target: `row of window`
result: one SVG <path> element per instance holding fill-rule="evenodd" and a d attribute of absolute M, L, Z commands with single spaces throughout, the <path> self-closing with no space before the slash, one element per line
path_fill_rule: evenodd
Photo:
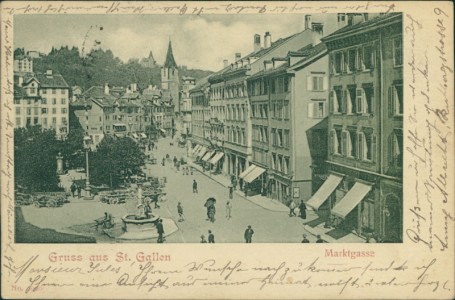
<path fill-rule="evenodd" d="M 353 73 L 359 71 L 366 71 L 371 70 L 375 67 L 377 46 L 375 43 L 371 43 L 335 52 L 330 55 L 330 70 L 331 74 Z M 394 66 L 402 66 L 403 62 L 403 52 L 402 37 L 400 36 L 392 39 L 392 46 L 393 50 L 392 53 Z"/>
<path fill-rule="evenodd" d="M 33 111 L 32 108 L 26 108 L 26 115 L 32 115 L 32 111 L 33 112 L 34 115 L 39 115 L 39 114 L 41 110 L 41 114 L 46 114 L 50 111 L 49 110 L 48 108 L 43 108 L 35 107 L 34 106 Z M 66 114 L 68 112 L 67 108 L 61 108 L 60 111 L 62 114 Z M 21 114 L 21 109 L 20 107 L 16 107 L 16 114 L 19 115 Z M 57 114 L 57 108 L 52 108 L 52 114 Z"/>
<path fill-rule="evenodd" d="M 271 104 L 270 114 L 272 119 L 284 120 L 288 120 L 290 117 L 289 101 L 284 100 L 282 101 L 272 101 Z M 269 109 L 268 104 L 264 103 L 262 104 L 252 104 L 251 107 L 252 117 L 259 119 L 267 119 L 269 116 Z"/>
<path fill-rule="evenodd" d="M 357 46 L 343 51 L 338 51 L 331 54 L 330 59 L 330 68 L 331 74 L 353 73 L 359 71 L 365 71 L 373 69 L 375 67 L 376 53 L 376 46 L 373 44 L 366 44 L 361 46 Z"/>
<path fill-rule="evenodd" d="M 371 127 L 363 131 L 349 130 L 343 130 L 340 128 L 336 128 L 330 131 L 330 144 L 331 154 L 343 156 L 360 160 L 374 162 L 375 160 L 376 136 L 372 132 Z"/>
<path fill-rule="evenodd" d="M 374 114 L 375 106 L 374 100 L 375 100 L 374 84 L 365 84 L 360 87 L 353 85 L 349 85 L 344 89 L 340 86 L 335 86 L 329 95 L 330 112 L 338 114 Z M 392 85 L 388 90 L 388 106 L 390 115 L 400 116 L 403 115 L 404 107 L 403 90 L 403 86 L 401 83 Z"/>
<path fill-rule="evenodd" d="M 226 120 L 244 121 L 246 117 L 247 113 L 246 111 L 246 107 L 244 104 L 238 105 L 239 104 L 235 105 L 227 105 L 226 108 Z"/>
<path fill-rule="evenodd" d="M 330 131 L 331 154 L 334 154 L 360 160 L 374 162 L 376 158 L 376 136 L 373 134 L 371 129 L 367 129 L 363 131 L 349 130 L 343 130 L 340 128 L 336 128 Z M 395 166 L 401 169 L 403 162 L 403 136 L 401 131 L 394 131 L 388 138 L 387 145 L 388 149 L 387 156 L 390 164 Z"/>
<path fill-rule="evenodd" d="M 365 84 L 360 88 L 355 85 L 349 85 L 344 89 L 340 86 L 335 86 L 333 92 L 332 90 L 329 96 L 330 101 L 330 111 L 333 113 L 356 114 L 374 114 L 374 89 L 372 84 Z"/>
<path fill-rule="evenodd" d="M 36 98 L 37 99 L 27 99 L 26 103 L 27 105 L 38 104 L 40 99 Z M 67 104 L 67 99 L 65 98 L 61 98 L 60 100 L 60 104 L 65 105 Z M 41 104 L 47 104 L 47 98 L 41 98 Z M 15 99 L 14 100 L 14 104 L 18 104 L 17 105 L 21 103 L 21 100 L 17 98 Z M 57 104 L 57 100 L 56 98 L 52 98 L 52 104 L 55 105 Z"/>
<path fill-rule="evenodd" d="M 277 154 L 276 153 L 272 153 L 272 163 L 271 167 L 272 169 L 285 174 L 289 174 L 290 172 L 290 157 Z"/>
<path fill-rule="evenodd" d="M 43 95 L 48 94 L 48 89 L 40 89 L 42 95 L 43 93 Z M 51 94 L 57 94 L 57 90 L 59 89 L 49 89 Z M 65 90 L 67 89 L 60 89 L 60 94 L 65 95 L 67 91 Z"/>
<path fill-rule="evenodd" d="M 272 141 L 271 141 L 273 146 L 288 148 L 289 148 L 290 144 L 290 137 L 289 130 L 272 128 L 271 131 L 271 137 Z"/>
<path fill-rule="evenodd" d="M 247 144 L 245 130 L 244 128 L 234 128 L 232 127 L 227 129 L 228 135 L 228 141 L 236 144 L 245 145 Z"/>
<path fill-rule="evenodd" d="M 263 78 L 252 80 L 248 83 L 248 91 L 250 96 L 268 95 L 269 93 L 273 94 L 286 92 L 290 91 L 289 76 L 280 76 L 282 77 L 270 78 Z"/>
<path fill-rule="evenodd" d="M 28 117 L 24 120 L 26 121 L 24 125 L 27 126 L 38 125 L 42 125 L 43 127 L 47 127 L 48 125 L 48 119 L 46 118 L 33 117 L 33 119 L 30 117 Z M 16 125 L 17 127 L 21 127 L 22 126 L 21 119 L 19 116 L 17 119 L 16 117 Z M 66 117 L 62 117 L 61 120 L 61 124 L 66 125 L 67 125 L 68 122 Z M 57 124 L 57 117 L 52 117 L 50 120 L 53 125 Z M 40 122 L 41 119 L 41 124 Z"/>

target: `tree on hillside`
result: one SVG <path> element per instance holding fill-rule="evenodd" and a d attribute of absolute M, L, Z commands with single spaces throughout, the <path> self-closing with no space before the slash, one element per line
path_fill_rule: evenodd
<path fill-rule="evenodd" d="M 90 182 L 95 185 L 106 184 L 115 187 L 121 183 L 122 177 L 127 177 L 136 174 L 140 171 L 140 167 L 145 164 L 145 156 L 141 151 L 138 144 L 129 137 L 119 138 L 108 136 L 106 136 L 97 147 L 96 152 L 91 153 L 89 160 L 90 160 Z"/>
<path fill-rule="evenodd" d="M 43 56 L 39 59 L 34 59 L 34 71 L 43 73 L 50 69 L 62 75 L 70 86 L 79 86 L 86 90 L 92 86 L 101 86 L 108 83 L 114 86 L 126 86 L 132 83 L 137 83 L 139 91 L 147 88 L 149 84 L 159 85 L 161 81 L 161 71 L 159 65 L 152 68 L 145 67 L 140 64 L 138 59 L 132 59 L 125 63 L 115 56 L 111 50 L 104 50 L 100 48 L 92 49 L 86 56 L 82 57 L 77 47 L 71 47 L 65 46 L 58 49 L 53 47 L 49 54 Z M 193 77 L 197 80 L 207 76 L 213 72 L 195 69 L 188 69 L 184 66 L 180 66 L 179 76 L 189 76 Z M 14 50 L 17 55 L 24 54 L 24 49 L 18 48 Z"/>
<path fill-rule="evenodd" d="M 58 153 L 58 143 L 55 134 L 55 130 L 47 129 L 42 130 L 40 126 L 34 126 L 29 128 L 17 128 L 14 130 L 15 184 L 20 185 L 32 191 L 55 191 L 59 190 L 59 179 L 57 173 L 57 166 L 56 157 Z"/>

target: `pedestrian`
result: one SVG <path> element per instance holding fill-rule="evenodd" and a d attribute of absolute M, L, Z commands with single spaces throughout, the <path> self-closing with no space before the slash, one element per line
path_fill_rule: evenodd
<path fill-rule="evenodd" d="M 181 222 L 186 220 L 185 219 L 183 212 L 183 207 L 181 206 L 181 202 L 178 202 L 177 208 L 179 216 L 179 220 L 177 221 Z"/>
<path fill-rule="evenodd" d="M 205 236 L 203 235 L 201 235 L 201 239 L 200 243 L 207 243 L 207 240 L 205 240 Z"/>
<path fill-rule="evenodd" d="M 77 188 L 78 198 L 82 197 L 81 196 L 81 186 L 79 185 L 77 185 Z"/>
<path fill-rule="evenodd" d="M 191 167 L 190 172 L 191 175 L 193 175 L 193 167 Z"/>
<path fill-rule="evenodd" d="M 306 206 L 303 200 L 301 200 L 301 202 L 299 206 L 300 213 L 300 217 L 303 219 L 306 219 Z"/>
<path fill-rule="evenodd" d="M 246 182 L 244 186 L 244 190 L 245 198 L 248 194 L 248 185 Z"/>
<path fill-rule="evenodd" d="M 294 211 L 296 207 L 296 205 L 294 201 L 292 200 L 291 199 L 289 206 L 290 211 L 289 216 L 291 217 L 296 216 L 295 211 Z"/>
<path fill-rule="evenodd" d="M 215 237 L 211 230 L 208 230 L 208 243 L 215 243 Z"/>
<path fill-rule="evenodd" d="M 229 220 L 231 218 L 231 214 L 232 206 L 231 202 L 228 200 L 226 204 L 226 218 Z"/>
<path fill-rule="evenodd" d="M 233 199 L 233 189 L 234 189 L 232 185 L 230 185 L 228 189 L 229 189 L 229 199 Z"/>
<path fill-rule="evenodd" d="M 162 166 L 165 166 L 165 158 L 163 156 L 162 162 Z"/>
<path fill-rule="evenodd" d="M 77 188 L 76 189 L 76 185 L 73 181 L 70 188 L 72 195 L 73 198 L 75 193 L 75 192 Z"/>
<path fill-rule="evenodd" d="M 163 243 L 163 238 L 164 230 L 162 222 L 162 219 L 159 219 L 157 224 L 156 226 L 158 234 L 158 238 L 157 243 Z"/>
<path fill-rule="evenodd" d="M 303 238 L 302 243 L 310 243 L 310 242 L 307 238 L 306 234 L 303 234 Z"/>
<path fill-rule="evenodd" d="M 198 193 L 198 185 L 195 179 L 193 181 L 193 193 Z"/>
<path fill-rule="evenodd" d="M 318 236 L 317 234 L 317 238 L 316 243 L 324 243 L 324 241 L 319 234 Z"/>
<path fill-rule="evenodd" d="M 248 225 L 247 229 L 245 231 L 244 236 L 246 243 L 251 243 L 252 241 L 252 237 L 254 233 L 254 232 L 250 225 Z"/>

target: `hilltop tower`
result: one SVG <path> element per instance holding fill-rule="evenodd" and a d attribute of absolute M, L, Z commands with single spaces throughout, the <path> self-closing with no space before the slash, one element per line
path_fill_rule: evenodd
<path fill-rule="evenodd" d="M 161 69 L 161 87 L 165 95 L 169 95 L 170 99 L 162 99 L 165 100 L 171 101 L 175 104 L 179 104 L 179 76 L 178 67 L 174 58 L 173 53 L 171 41 L 169 43 L 165 61 L 163 66 Z"/>

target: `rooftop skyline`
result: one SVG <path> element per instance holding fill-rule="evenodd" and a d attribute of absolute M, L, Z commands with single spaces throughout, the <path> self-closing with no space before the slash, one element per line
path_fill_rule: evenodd
<path fill-rule="evenodd" d="M 155 59 L 160 66 L 164 64 L 169 41 L 171 40 L 175 60 L 181 65 L 185 65 L 189 68 L 193 68 L 217 71 L 223 67 L 223 60 L 233 61 L 236 52 L 240 52 L 243 57 L 253 51 L 253 36 L 257 33 L 261 35 L 261 42 L 263 43 L 264 33 L 268 31 L 272 34 L 272 41 L 291 35 L 304 29 L 304 13 L 284 16 L 280 15 L 213 15 L 193 16 L 163 15 L 23 15 L 15 16 L 14 25 L 14 47 L 49 53 L 52 47 L 76 46 L 83 55 L 87 54 L 91 49 L 99 47 L 105 50 L 110 49 L 115 55 L 125 62 L 132 58 L 146 58 L 152 50 Z M 315 19 L 326 19 L 327 15 L 313 15 Z"/>

